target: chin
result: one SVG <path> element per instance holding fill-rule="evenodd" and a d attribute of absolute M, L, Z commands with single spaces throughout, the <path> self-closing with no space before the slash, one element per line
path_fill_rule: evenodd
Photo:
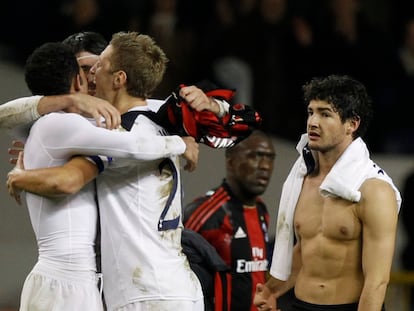
<path fill-rule="evenodd" d="M 262 195 L 265 191 L 267 187 L 267 185 L 258 185 L 256 186 L 255 186 L 251 188 L 251 192 L 253 193 L 257 196 L 258 196 Z"/>
<path fill-rule="evenodd" d="M 315 150 L 319 148 L 319 144 L 315 141 L 309 141 L 308 144 L 309 148 L 313 150 Z"/>

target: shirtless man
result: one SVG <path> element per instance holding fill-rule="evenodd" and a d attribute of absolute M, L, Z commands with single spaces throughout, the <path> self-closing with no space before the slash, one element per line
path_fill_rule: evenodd
<path fill-rule="evenodd" d="M 387 174 L 371 160 L 367 147 L 361 138 L 365 133 L 372 113 L 370 102 L 364 86 L 350 77 L 333 75 L 320 79 L 314 79 L 304 86 L 304 99 L 308 106 L 307 130 L 297 147 L 300 155 L 286 180 L 280 201 L 274 255 L 270 271 L 271 277 L 266 283 L 257 286 L 254 302 L 260 311 L 277 309 L 277 298 L 294 286 L 295 297 L 291 310 L 382 311 L 390 274 L 395 245 L 398 213 L 401 201 L 400 194 Z M 294 234 L 297 242 L 293 247 Z"/>

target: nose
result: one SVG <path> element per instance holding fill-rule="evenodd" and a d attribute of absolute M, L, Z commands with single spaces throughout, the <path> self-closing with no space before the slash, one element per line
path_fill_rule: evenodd
<path fill-rule="evenodd" d="M 95 75 L 96 71 L 96 68 L 97 62 L 90 68 L 89 73 L 89 74 L 94 75 Z"/>
<path fill-rule="evenodd" d="M 266 170 L 271 170 L 273 168 L 273 164 L 274 162 L 272 157 L 268 156 L 262 156 L 259 162 L 259 168 Z"/>
<path fill-rule="evenodd" d="M 308 116 L 307 121 L 308 128 L 312 128 L 317 127 L 318 121 L 318 116 L 317 118 L 316 114 L 313 114 Z"/>

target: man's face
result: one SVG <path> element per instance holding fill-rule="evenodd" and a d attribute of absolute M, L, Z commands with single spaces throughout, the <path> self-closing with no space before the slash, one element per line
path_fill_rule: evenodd
<path fill-rule="evenodd" d="M 352 136 L 354 129 L 352 120 L 342 121 L 338 112 L 334 110 L 333 106 L 329 102 L 318 100 L 312 100 L 308 106 L 307 130 L 309 141 L 309 147 L 314 150 L 325 152 L 333 149 L 340 144 L 346 143 L 352 140 Z"/>
<path fill-rule="evenodd" d="M 80 89 L 78 91 L 83 94 L 88 94 L 88 87 L 87 78 L 84 72 L 80 66 L 79 67 L 79 85 Z"/>
<path fill-rule="evenodd" d="M 79 64 L 81 68 L 85 74 L 87 79 L 88 89 L 88 94 L 94 96 L 96 92 L 96 87 L 94 82 L 93 81 L 93 75 L 91 75 L 90 71 L 97 61 L 98 61 L 99 57 L 98 55 L 84 51 L 79 53 L 76 56 Z"/>
<path fill-rule="evenodd" d="M 254 196 L 263 194 L 269 183 L 273 171 L 275 155 L 274 147 L 271 141 L 264 137 L 254 135 L 241 142 L 239 148 L 227 161 L 228 176 L 231 176 L 231 179 L 238 184 L 239 189 L 245 193 Z"/>
<path fill-rule="evenodd" d="M 91 68 L 90 73 L 94 80 L 95 88 L 96 92 L 96 96 L 103 99 L 110 100 L 110 93 L 113 88 L 114 78 L 114 73 L 111 68 L 110 58 L 113 52 L 113 49 L 111 45 L 108 45 L 103 52 L 102 52 L 94 66 Z"/>

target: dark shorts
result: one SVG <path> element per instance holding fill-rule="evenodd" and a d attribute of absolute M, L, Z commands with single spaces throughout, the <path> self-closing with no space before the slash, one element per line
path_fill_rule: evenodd
<path fill-rule="evenodd" d="M 295 297 L 294 298 L 291 310 L 294 311 L 357 311 L 358 309 L 358 303 L 343 304 L 333 305 L 321 305 L 308 303 L 300 300 Z M 381 311 L 385 311 L 384 305 Z"/>

